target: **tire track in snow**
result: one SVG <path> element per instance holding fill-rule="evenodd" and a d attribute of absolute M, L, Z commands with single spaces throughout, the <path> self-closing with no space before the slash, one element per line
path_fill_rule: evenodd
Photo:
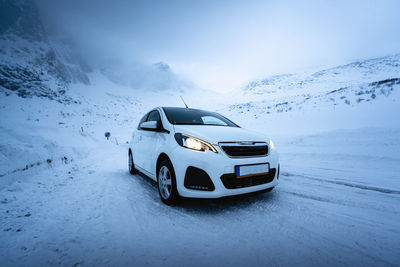
<path fill-rule="evenodd" d="M 297 174 L 285 172 L 282 172 L 281 175 L 287 177 L 296 176 L 312 180 L 328 183 L 346 186 L 349 187 L 356 188 L 364 190 L 374 191 L 387 194 L 399 194 L 400 196 L 400 190 L 396 190 L 371 186 L 364 185 L 346 182 L 338 181 L 331 180 L 308 176 L 303 174 Z"/>

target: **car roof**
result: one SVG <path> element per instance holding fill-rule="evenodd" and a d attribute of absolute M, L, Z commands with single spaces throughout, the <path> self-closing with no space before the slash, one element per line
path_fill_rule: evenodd
<path fill-rule="evenodd" d="M 192 108 L 180 107 L 168 107 L 162 106 L 164 107 L 159 107 L 163 109 L 176 110 L 184 110 L 199 111 L 204 111 L 206 110 Z"/>

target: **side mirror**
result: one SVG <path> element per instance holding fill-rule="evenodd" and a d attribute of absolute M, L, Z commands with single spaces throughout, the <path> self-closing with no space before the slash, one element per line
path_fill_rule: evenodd
<path fill-rule="evenodd" d="M 151 130 L 155 131 L 158 130 L 158 125 L 157 121 L 148 121 L 144 122 L 140 124 L 140 128 L 147 130 Z"/>

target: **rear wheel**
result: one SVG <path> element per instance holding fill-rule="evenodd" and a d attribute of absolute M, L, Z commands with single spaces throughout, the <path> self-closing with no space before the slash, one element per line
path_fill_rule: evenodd
<path fill-rule="evenodd" d="M 138 173 L 138 172 L 135 168 L 134 163 L 133 156 L 131 151 L 129 151 L 128 164 L 129 173 L 133 175 Z"/>
<path fill-rule="evenodd" d="M 174 170 L 171 163 L 167 160 L 163 160 L 160 164 L 157 173 L 157 182 L 159 194 L 161 199 L 165 204 L 169 205 L 173 205 L 177 204 L 180 200 L 179 193 L 178 195 L 176 184 L 176 180 Z"/>

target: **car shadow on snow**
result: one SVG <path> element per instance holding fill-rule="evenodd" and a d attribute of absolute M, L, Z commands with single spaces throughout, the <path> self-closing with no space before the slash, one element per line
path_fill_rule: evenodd
<path fill-rule="evenodd" d="M 240 210 L 248 210 L 252 208 L 262 209 L 264 210 L 273 209 L 278 201 L 279 195 L 279 187 L 270 192 L 254 192 L 241 195 L 224 197 L 215 199 L 184 198 L 178 205 L 172 207 L 164 206 L 167 208 L 172 208 L 183 211 L 187 213 L 198 214 L 210 214 L 227 213 Z M 131 177 L 136 178 L 147 194 L 150 195 L 153 200 L 161 202 L 159 196 L 156 182 L 141 173 Z"/>
<path fill-rule="evenodd" d="M 206 199 L 186 198 L 180 203 L 178 207 L 188 212 L 201 214 L 202 213 L 211 214 L 226 213 L 235 212 L 241 210 L 248 210 L 254 208 L 263 208 L 267 209 L 273 207 L 277 201 L 279 197 L 278 192 L 270 191 L 272 192 L 255 192 L 242 195 L 224 197 L 216 199 Z"/>

